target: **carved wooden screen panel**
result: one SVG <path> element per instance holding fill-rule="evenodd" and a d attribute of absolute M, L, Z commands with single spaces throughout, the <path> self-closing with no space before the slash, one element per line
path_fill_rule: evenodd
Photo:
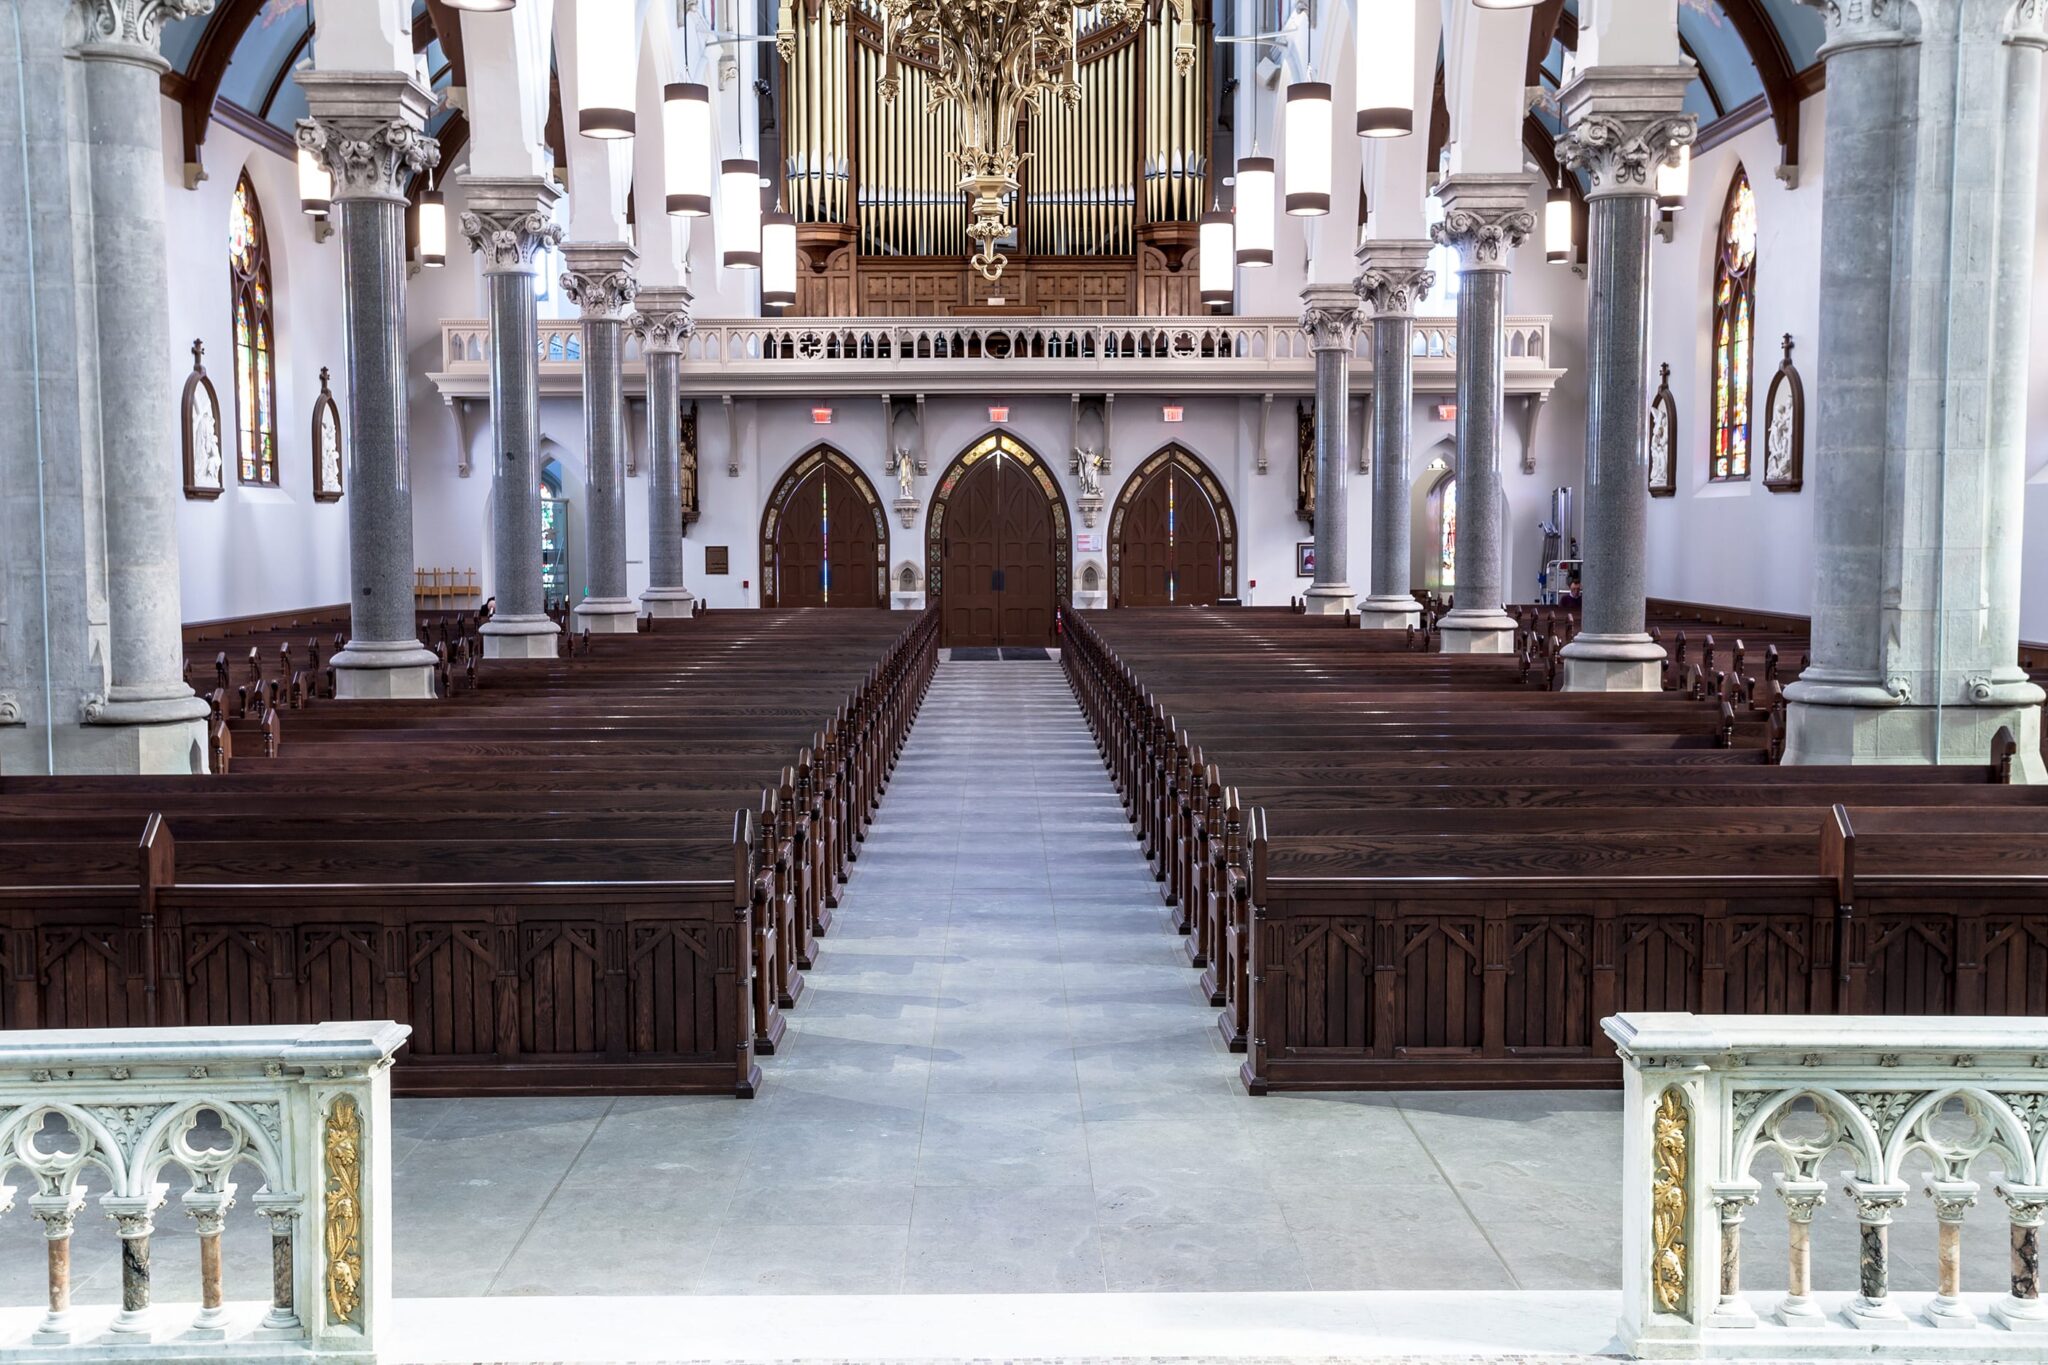
<path fill-rule="evenodd" d="M 1397 1031 L 1395 1046 L 1402 1051 L 1478 1050 L 1484 1041 L 1484 984 L 1479 957 L 1481 922 L 1477 917 L 1455 916 L 1403 917 L 1398 923 L 1395 1019 Z"/>
<path fill-rule="evenodd" d="M 1624 917 L 1619 923 L 1616 967 L 1620 1008 L 1638 1011 L 1696 1011 L 1702 1008 L 1700 996 L 1701 920 L 1697 915 L 1659 914 Z"/>
<path fill-rule="evenodd" d="M 1592 1002 L 1592 919 L 1586 916 L 1546 913 L 1507 919 L 1504 1039 L 1506 1047 L 1522 1050 L 1583 1050 L 1592 1045 L 1595 1023 Z"/>
<path fill-rule="evenodd" d="M 1981 1011 L 1990 1015 L 2048 1016 L 2048 923 L 2023 916 L 2018 902 L 2010 905 L 1989 907 L 1983 922 L 1983 985 Z"/>

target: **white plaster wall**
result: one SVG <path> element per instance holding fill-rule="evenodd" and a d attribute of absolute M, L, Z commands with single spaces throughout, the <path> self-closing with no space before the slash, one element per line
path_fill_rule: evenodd
<path fill-rule="evenodd" d="M 348 441 L 343 359 L 339 240 L 316 243 L 311 221 L 300 212 L 294 162 L 216 122 L 209 131 L 204 152 L 208 178 L 190 192 L 182 186 L 178 106 L 165 100 L 163 110 L 169 292 L 174 396 L 182 391 L 192 339 L 204 340 L 206 367 L 219 399 L 227 458 L 226 489 L 217 500 L 181 500 L 178 513 L 182 614 L 189 621 L 345 602 L 349 599 L 346 480 L 342 501 L 322 504 L 313 499 L 312 414 L 322 366 L 327 366 Z M 230 200 L 245 166 L 256 190 L 270 246 L 273 279 L 279 487 L 243 486 L 236 481 L 236 419 L 228 242 Z M 179 440 L 175 424 L 166 439 Z"/>
<path fill-rule="evenodd" d="M 1675 496 L 1649 499 L 1647 591 L 1653 596 L 1805 614 L 1812 603 L 1812 481 L 1799 493 L 1775 493 L 1763 487 L 1761 445 L 1753 441 L 1751 479 L 1717 484 L 1708 480 L 1713 276 L 1720 214 L 1738 165 L 1747 168 L 1758 213 L 1758 279 L 1752 409 L 1759 414 L 1781 357 L 1781 337 L 1789 331 L 1808 400 L 1805 460 L 1810 471 L 1814 457 L 1818 331 L 1818 269 L 1825 94 L 1810 98 L 1803 107 L 1799 187 L 1789 190 L 1774 174 L 1779 154 L 1772 126 L 1764 122 L 1694 158 L 1689 204 L 1678 216 L 1672 242 L 1652 242 L 1651 392 L 1657 381 L 1656 363 L 1669 363 L 1677 417 Z"/>

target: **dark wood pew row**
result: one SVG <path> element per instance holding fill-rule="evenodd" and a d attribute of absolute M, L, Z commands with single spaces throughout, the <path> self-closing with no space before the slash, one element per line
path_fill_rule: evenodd
<path fill-rule="evenodd" d="M 326 701 L 299 716 L 275 757 L 243 756 L 226 777 L 0 778 L 0 1027 L 108 1027 L 394 1017 L 415 1029 L 394 1081 L 405 1094 L 754 1093 L 758 1053 L 773 1053 L 812 961 L 936 662 L 936 617 L 821 611 L 713 614 L 658 634 L 606 637 L 569 659 L 489 662 L 473 691 L 430 703 Z"/>
<path fill-rule="evenodd" d="M 1247 1054 L 1240 1075 L 1250 1090 L 1618 1084 L 1620 1071 L 1596 1024 L 1615 1009 L 1695 1009 L 1713 1012 L 2026 1013 L 2048 1009 L 2048 791 L 2003 785 L 1998 764 L 1904 769 L 1777 767 L 1767 722 L 1685 694 L 1569 695 L 1524 687 L 1516 661 L 1418 653 L 1397 635 L 1343 629 L 1287 610 L 1164 610 L 1067 616 L 1063 661 L 1231 1047 Z"/>

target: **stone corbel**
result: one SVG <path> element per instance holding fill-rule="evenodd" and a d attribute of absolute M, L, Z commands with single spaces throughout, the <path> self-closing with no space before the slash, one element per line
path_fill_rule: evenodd
<path fill-rule="evenodd" d="M 1522 473 L 1532 475 L 1536 472 L 1535 439 L 1542 412 L 1547 403 L 1548 393 L 1535 392 L 1524 396 L 1520 426 L 1523 445 L 1521 460 Z"/>
<path fill-rule="evenodd" d="M 1081 517 L 1084 528 L 1093 529 L 1105 504 L 1105 498 L 1099 494 L 1086 494 L 1077 496 L 1075 506 Z"/>
<path fill-rule="evenodd" d="M 921 500 L 915 496 L 904 496 L 894 499 L 892 504 L 902 526 L 906 530 L 913 527 L 922 505 Z"/>
<path fill-rule="evenodd" d="M 728 476 L 734 478 L 740 477 L 740 467 L 739 425 L 735 406 L 731 394 L 725 394 L 720 397 L 725 411 L 728 432 Z"/>
<path fill-rule="evenodd" d="M 25 714 L 17 697 L 13 693 L 0 692 L 0 726 L 25 724 Z"/>

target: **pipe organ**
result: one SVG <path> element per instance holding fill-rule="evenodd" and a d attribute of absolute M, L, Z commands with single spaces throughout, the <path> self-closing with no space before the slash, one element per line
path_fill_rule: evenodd
<path fill-rule="evenodd" d="M 1198 220 L 1209 202 L 1208 157 L 1214 101 L 1206 9 L 1195 8 L 1192 69 L 1178 71 L 1174 51 L 1190 37 L 1169 3 L 1157 0 L 1135 27 L 1106 25 L 1084 10 L 1073 60 L 1079 101 L 1044 92 L 1021 122 L 1019 187 L 1009 208 L 1016 235 L 1009 271 L 993 286 L 972 278 L 969 200 L 961 185 L 957 105 L 933 98 L 933 72 L 911 55 L 885 52 L 878 13 L 863 0 L 851 0 L 845 22 L 833 21 L 826 1 L 792 0 L 780 92 L 787 208 L 796 216 L 804 259 L 795 315 L 896 315 L 1001 310 L 1068 314 L 1197 313 L 1192 250 Z M 900 82 L 894 100 L 883 99 L 884 80 Z"/>

